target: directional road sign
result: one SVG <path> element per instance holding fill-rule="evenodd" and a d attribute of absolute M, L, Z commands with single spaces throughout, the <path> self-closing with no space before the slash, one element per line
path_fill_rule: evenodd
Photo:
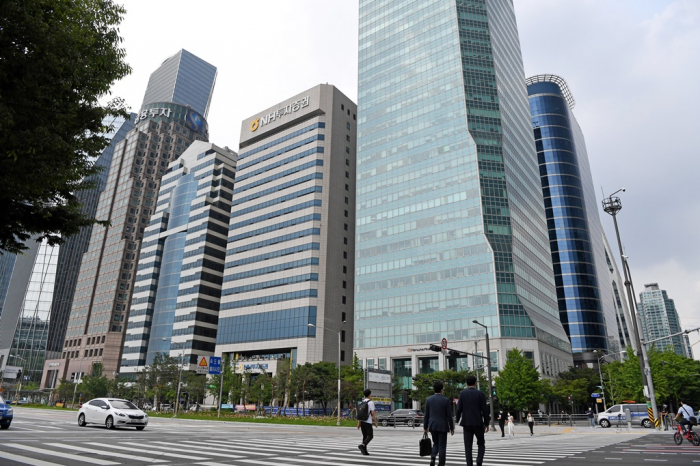
<path fill-rule="evenodd" d="M 598 393 L 592 393 L 591 396 L 593 398 L 599 398 L 600 396 L 600 394 Z"/>
<path fill-rule="evenodd" d="M 212 356 L 210 357 L 209 358 L 209 374 L 218 375 L 222 374 L 221 373 L 221 357 L 218 357 Z"/>

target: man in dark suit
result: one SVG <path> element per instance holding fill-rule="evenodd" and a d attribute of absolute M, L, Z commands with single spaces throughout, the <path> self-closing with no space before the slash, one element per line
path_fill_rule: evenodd
<path fill-rule="evenodd" d="M 451 406 L 451 401 L 443 395 L 443 383 L 439 381 L 435 381 L 433 386 L 434 390 L 434 394 L 428 398 L 425 403 L 424 426 L 424 432 L 430 431 L 433 441 L 430 466 L 435 466 L 435 458 L 439 455 L 438 466 L 445 466 L 446 454 L 447 435 L 448 431 L 454 436 L 454 423 Z"/>
<path fill-rule="evenodd" d="M 481 391 L 476 389 L 476 376 L 469 375 L 466 379 L 467 389 L 460 392 L 456 413 L 457 422 L 463 427 L 466 461 L 467 466 L 473 466 L 473 457 L 472 453 L 473 437 L 476 436 L 478 449 L 477 458 L 477 466 L 482 466 L 485 450 L 485 442 L 484 435 L 489 429 L 490 414 L 487 407 L 485 395 Z"/>

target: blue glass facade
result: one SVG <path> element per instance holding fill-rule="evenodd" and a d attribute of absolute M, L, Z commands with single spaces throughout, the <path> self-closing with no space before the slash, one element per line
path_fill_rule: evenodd
<path fill-rule="evenodd" d="M 443 337 L 456 347 L 483 336 L 483 329 L 471 321 L 476 320 L 486 325 L 499 352 L 514 344 L 545 345 L 564 364 L 570 347 L 558 317 L 545 220 L 512 3 L 506 0 L 360 1 L 358 167 L 355 347 L 362 358 L 378 351 L 391 357 L 406 353 L 406 346 L 439 342 Z M 414 372 L 424 365 L 419 356 L 411 365 Z"/>
<path fill-rule="evenodd" d="M 564 80 L 554 75 L 542 75 L 528 79 L 528 93 L 548 225 L 560 317 L 571 342 L 573 353 L 599 351 L 617 351 L 619 347 L 618 308 L 609 276 L 611 271 L 607 264 L 605 247 L 583 135 L 571 111 L 574 101 Z"/>

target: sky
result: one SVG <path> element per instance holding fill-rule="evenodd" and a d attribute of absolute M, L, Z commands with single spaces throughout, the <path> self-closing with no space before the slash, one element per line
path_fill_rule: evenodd
<path fill-rule="evenodd" d="M 700 0 L 514 0 L 526 76 L 552 72 L 566 79 L 576 101 L 574 113 L 584 133 L 596 190 L 609 194 L 623 187 L 627 190 L 620 194 L 623 208 L 618 217 L 622 239 L 637 294 L 649 283 L 658 283 L 675 301 L 684 329 L 700 327 L 700 198 L 698 191 L 700 168 L 700 85 Z M 120 28 L 132 74 L 115 84 L 111 95 L 125 98 L 134 111 L 138 111 L 151 73 L 167 58 L 183 48 L 218 67 L 218 75 L 208 119 L 211 142 L 237 150 L 241 121 L 289 97 L 321 83 L 333 84 L 353 100 L 357 100 L 357 0 L 270 0 L 251 2 L 219 0 L 186 1 L 176 0 L 119 0 L 128 11 Z M 616 244 L 612 219 L 601 211 L 601 218 L 611 245 Z M 697 331 L 689 336 L 692 343 L 700 341 Z M 700 345 L 694 345 L 694 351 L 700 355 Z"/>

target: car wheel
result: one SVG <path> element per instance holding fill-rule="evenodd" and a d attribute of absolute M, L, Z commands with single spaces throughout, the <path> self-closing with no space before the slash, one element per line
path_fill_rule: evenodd
<path fill-rule="evenodd" d="M 81 413 L 78 418 L 78 426 L 82 427 L 86 426 L 85 415 Z"/>
<path fill-rule="evenodd" d="M 683 441 L 683 436 L 678 432 L 677 431 L 674 435 L 674 441 L 676 445 L 681 445 Z"/>
<path fill-rule="evenodd" d="M 138 431 L 143 431 L 145 428 L 145 426 L 137 426 L 136 429 Z"/>
<path fill-rule="evenodd" d="M 641 425 L 645 428 L 651 428 L 652 426 L 652 424 L 650 420 L 648 419 L 646 419 L 642 421 Z"/>
<path fill-rule="evenodd" d="M 409 419 L 406 421 L 406 425 L 409 427 L 413 427 L 414 426 L 414 422 L 413 419 Z"/>
<path fill-rule="evenodd" d="M 381 424 L 382 424 L 383 427 L 387 427 L 388 425 L 388 421 L 386 420 L 382 420 Z"/>
<path fill-rule="evenodd" d="M 610 424 L 609 420 L 605 419 L 604 419 L 600 421 L 600 426 L 604 428 L 609 428 L 611 424 Z"/>
<path fill-rule="evenodd" d="M 115 428 L 114 423 L 112 416 L 108 416 L 105 422 L 105 425 L 107 429 L 113 429 Z"/>
<path fill-rule="evenodd" d="M 4 424 L 0 425 L 0 429 L 3 429 L 4 430 L 9 428 L 10 427 L 10 423 L 6 423 L 8 424 Z"/>

